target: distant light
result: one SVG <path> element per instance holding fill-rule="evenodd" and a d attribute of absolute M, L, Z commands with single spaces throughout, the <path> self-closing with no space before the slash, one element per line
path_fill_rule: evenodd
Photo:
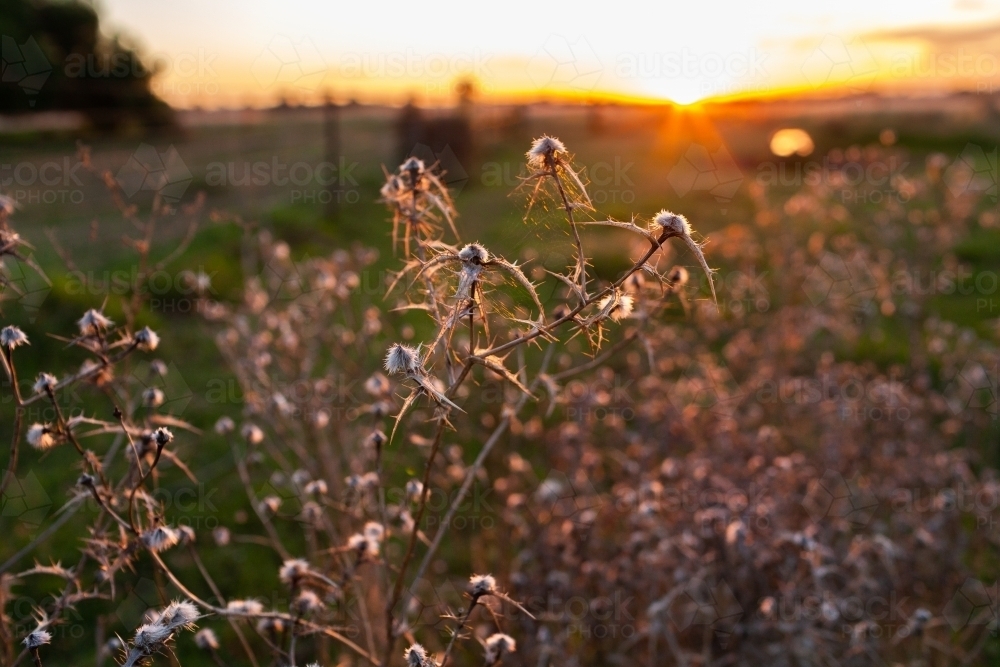
<path fill-rule="evenodd" d="M 802 129 L 794 128 L 781 129 L 773 135 L 770 144 L 770 149 L 773 154 L 782 157 L 788 157 L 794 154 L 802 156 L 806 156 L 812 153 L 815 147 L 813 141 L 808 133 Z"/>

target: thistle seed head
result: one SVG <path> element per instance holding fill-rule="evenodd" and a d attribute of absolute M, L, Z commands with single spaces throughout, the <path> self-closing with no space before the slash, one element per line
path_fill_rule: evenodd
<path fill-rule="evenodd" d="M 36 381 L 33 386 L 33 391 L 37 394 L 46 393 L 55 389 L 58 382 L 56 377 L 48 373 L 42 373 L 38 374 Z"/>
<path fill-rule="evenodd" d="M 287 585 L 291 585 L 303 577 L 308 575 L 310 571 L 310 565 L 305 559 L 291 559 L 285 561 L 279 569 L 279 578 L 281 582 Z"/>
<path fill-rule="evenodd" d="M 385 358 L 384 366 L 387 372 L 391 374 L 408 373 L 414 373 L 418 371 L 420 367 L 420 359 L 417 349 L 400 343 L 396 343 L 389 348 Z"/>
<path fill-rule="evenodd" d="M 152 435 L 152 439 L 156 443 L 158 447 L 163 447 L 170 443 L 174 438 L 174 436 L 170 430 L 164 427 L 160 427 L 155 430 Z"/>
<path fill-rule="evenodd" d="M 9 349 L 13 349 L 21 345 L 29 345 L 29 340 L 25 333 L 18 327 L 10 325 L 3 328 L 0 332 L 0 345 Z"/>
<path fill-rule="evenodd" d="M 489 261 L 489 254 L 485 247 L 478 243 L 470 243 L 461 249 L 458 254 L 459 258 L 464 262 L 469 262 L 481 265 Z"/>
<path fill-rule="evenodd" d="M 526 154 L 527 160 L 529 165 L 536 168 L 545 168 L 546 160 L 566 153 L 566 146 L 559 139 L 546 135 L 534 140 L 530 149 Z"/>
<path fill-rule="evenodd" d="M 508 635 L 501 633 L 495 633 L 486 639 L 485 645 L 486 653 L 485 659 L 487 664 L 491 665 L 494 664 L 507 655 L 516 651 L 516 643 L 514 639 Z"/>
<path fill-rule="evenodd" d="M 27 635 L 23 641 L 23 645 L 30 650 L 34 650 L 43 645 L 51 643 L 52 634 L 47 631 L 42 629 L 36 629 Z"/>
<path fill-rule="evenodd" d="M 158 526 L 141 534 L 141 541 L 150 551 L 159 552 L 166 550 L 178 544 L 179 540 L 179 536 L 176 531 L 166 526 Z"/>
<path fill-rule="evenodd" d="M 200 615 L 196 606 L 191 601 L 174 601 L 158 615 L 157 622 L 171 630 L 182 628 L 189 629 L 193 628 L 193 623 L 198 619 Z"/>
<path fill-rule="evenodd" d="M 113 322 L 102 313 L 94 309 L 89 309 L 78 322 L 79 331 L 83 335 L 93 335 L 102 331 L 106 331 L 109 327 L 113 326 Z"/>
<path fill-rule="evenodd" d="M 204 628 L 195 634 L 194 640 L 196 644 L 201 650 L 212 651 L 218 650 L 220 645 L 216 634 L 209 628 Z"/>
<path fill-rule="evenodd" d="M 665 209 L 663 209 L 654 216 L 654 223 L 672 235 L 679 236 L 690 236 L 691 232 L 691 228 L 687 219 L 682 215 L 671 212 Z"/>
<path fill-rule="evenodd" d="M 255 616 L 263 613 L 263 605 L 257 601 L 250 598 L 245 600 L 231 600 L 226 607 L 227 611 L 235 615 L 244 616 Z"/>
<path fill-rule="evenodd" d="M 294 609 L 301 615 L 307 615 L 315 613 L 322 610 L 324 606 L 323 602 L 316 593 L 310 590 L 302 590 L 293 603 Z"/>
<path fill-rule="evenodd" d="M 426 651 L 422 645 L 414 643 L 404 651 L 404 657 L 407 667 L 427 667 L 431 664 L 430 659 Z"/>
<path fill-rule="evenodd" d="M 235 428 L 235 423 L 229 416 L 223 416 L 218 419 L 215 424 L 214 427 L 215 432 L 220 435 L 232 432 Z"/>
<path fill-rule="evenodd" d="M 149 352 L 153 351 L 159 346 L 159 336 L 147 326 L 145 327 L 134 335 L 134 341 L 138 348 L 141 350 Z"/>
<path fill-rule="evenodd" d="M 473 596 L 477 598 L 481 596 L 494 593 L 496 589 L 496 580 L 492 575 L 486 574 L 484 575 L 473 575 L 470 579 L 470 591 Z"/>
<path fill-rule="evenodd" d="M 44 424 L 36 423 L 31 425 L 27 431 L 26 436 L 27 442 L 36 449 L 43 451 L 48 449 L 56 444 L 56 440 L 52 433 L 50 425 Z"/>

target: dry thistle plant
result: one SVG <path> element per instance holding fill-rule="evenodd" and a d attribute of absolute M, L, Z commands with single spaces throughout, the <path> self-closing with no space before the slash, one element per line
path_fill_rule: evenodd
<path fill-rule="evenodd" d="M 528 270 L 504 250 L 460 239 L 454 203 L 435 168 L 412 158 L 387 176 L 381 195 L 390 212 L 399 271 L 373 281 L 377 252 L 359 247 L 297 262 L 289 245 L 245 224 L 244 285 L 239 303 L 216 302 L 198 290 L 199 310 L 218 331 L 215 343 L 243 391 L 243 409 L 202 430 L 162 410 L 163 395 L 134 381 L 127 365 L 158 350 L 161 336 L 140 322 L 142 284 L 130 291 L 119 324 L 97 303 L 62 340 L 86 361 L 68 370 L 53 359 L 33 382 L 17 376 L 33 341 L 15 326 L 0 329 L 0 357 L 14 395 L 14 434 L 4 487 L 16 478 L 20 446 L 43 453 L 72 448 L 79 460 L 65 508 L 36 537 L 0 566 L 0 625 L 4 664 L 43 663 L 64 639 L 58 632 L 81 607 L 121 599 L 129 583 L 148 574 L 160 600 L 141 623 L 108 640 L 103 616 L 93 629 L 100 657 L 130 666 L 200 655 L 203 663 L 448 666 L 633 664 L 722 665 L 869 664 L 883 658 L 907 665 L 974 664 L 995 630 L 983 608 L 956 629 L 946 600 L 971 575 L 961 558 L 985 559 L 998 544 L 995 530 L 967 534 L 958 524 L 988 517 L 989 512 L 954 510 L 947 491 L 960 487 L 974 494 L 1000 493 L 995 474 L 979 469 L 971 452 L 948 448 L 948 434 L 977 427 L 976 415 L 948 416 L 955 397 L 924 382 L 892 393 L 915 417 L 899 424 L 843 420 L 841 410 L 877 406 L 878 391 L 855 402 L 764 400 L 759 389 L 771 381 L 890 384 L 893 379 L 874 365 L 839 361 L 809 343 L 830 332 L 858 335 L 842 303 L 775 302 L 772 327 L 746 316 L 725 317 L 705 297 L 695 302 L 686 267 L 663 265 L 673 244 L 691 253 L 717 296 L 708 260 L 685 217 L 663 210 L 642 221 L 597 220 L 584 175 L 561 140 L 544 136 L 531 144 L 520 189 L 529 194 L 527 219 L 542 206 L 561 211 L 573 260 L 563 271 Z M 168 477 L 196 478 L 187 462 L 209 443 L 226 443 L 246 502 L 239 518 L 208 533 L 181 524 L 155 491 Z M 929 364 L 955 368 L 970 357 L 987 362 L 996 349 L 931 319 L 921 345 Z M 611 280 L 599 280 L 588 261 L 586 227 L 639 241 L 632 266 Z M 768 233 L 753 237 L 733 225 L 712 240 L 721 257 L 760 257 L 781 266 L 795 240 Z M 503 524 L 471 535 L 455 526 L 477 483 L 490 486 L 505 503 L 495 518 Z M 122 203 L 123 214 L 139 228 L 139 282 L 184 248 L 150 260 L 159 201 L 146 221 Z M 36 580 L 56 581 L 52 595 L 33 605 L 30 627 L 15 628 L 6 609 L 19 599 L 14 590 Z M 82 545 L 72 564 L 23 564 L 53 533 L 69 533 Z M 618 373 L 637 380 L 634 418 L 594 416 L 617 399 L 606 388 Z M 206 556 L 211 549 L 260 574 L 255 586 L 231 591 Z M 102 406 L 89 416 L 63 413 L 63 395 L 88 386 Z M 0 201 L 3 254 L 26 261 L 8 220 L 15 212 Z M 899 488 L 934 498 L 916 511 L 884 511 Z M 810 268 L 795 256 L 774 294 L 793 295 Z M 852 605 L 892 599 L 907 596 L 890 618 L 854 613 Z M 797 205 L 828 209 L 830 192 L 803 192 Z M 27 407 L 50 405 L 54 419 L 22 424 Z M 761 219 L 789 214 L 757 192 Z M 86 502 L 96 508 L 80 526 L 68 521 Z M 542 458 L 557 476 L 539 479 L 532 458 Z M 448 560 L 460 563 L 461 575 L 448 576 Z M 393 312 L 416 314 L 416 327 Z M 884 504 L 854 503 L 869 494 Z"/>

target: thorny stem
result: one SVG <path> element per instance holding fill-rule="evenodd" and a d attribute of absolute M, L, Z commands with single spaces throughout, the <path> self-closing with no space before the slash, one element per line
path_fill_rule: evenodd
<path fill-rule="evenodd" d="M 425 554 L 413 580 L 421 579 L 440 545 L 457 511 L 470 489 L 478 471 L 493 448 L 508 428 L 511 420 L 523 407 L 527 402 L 529 397 L 524 394 L 510 412 L 503 417 L 483 446 L 475 461 L 467 472 L 462 485 L 440 525 L 428 550 Z M 540 368 L 539 376 L 545 373 L 555 351 L 555 346 L 548 346 Z M 538 385 L 538 377 L 529 388 L 533 389 Z"/>
<path fill-rule="evenodd" d="M 439 667 L 445 667 L 451 652 L 455 643 L 470 617 L 478 601 L 478 596 L 473 596 L 468 609 L 460 620 L 447 646 Z"/>
<path fill-rule="evenodd" d="M 385 611 L 386 615 L 385 625 L 386 639 L 386 647 L 381 667 L 388 667 L 395 644 L 395 637 L 393 627 L 394 609 L 400 598 L 406 573 L 409 563 L 413 556 L 421 522 L 426 508 L 430 490 L 430 474 L 442 441 L 446 421 L 442 416 L 438 421 L 438 427 L 431 451 L 424 471 L 421 501 L 418 507 L 405 556 L 400 566 L 391 597 L 387 603 Z"/>
<path fill-rule="evenodd" d="M 584 299 L 586 298 L 586 278 L 585 257 L 581 238 L 575 220 L 572 206 L 568 199 L 558 174 L 558 162 L 550 155 L 545 159 L 551 163 L 551 167 L 550 174 L 555 182 L 569 220 L 574 236 L 577 254 L 577 262 L 574 271 L 574 282 L 578 282 Z"/>
<path fill-rule="evenodd" d="M 244 615 L 234 613 L 230 610 L 215 606 L 202 599 L 187 588 L 166 565 L 158 553 L 150 552 L 151 556 L 170 581 L 187 597 L 200 606 L 213 613 L 226 617 L 244 617 Z M 331 628 L 317 625 L 308 621 L 298 621 L 310 632 L 325 634 L 341 642 L 373 665 L 378 665 L 374 657 L 344 635 Z M 255 615 L 256 618 L 272 618 L 291 623 L 293 617 L 289 614 L 278 612 L 268 612 Z"/>

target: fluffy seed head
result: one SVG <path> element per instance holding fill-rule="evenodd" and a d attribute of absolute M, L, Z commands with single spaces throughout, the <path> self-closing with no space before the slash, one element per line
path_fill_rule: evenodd
<path fill-rule="evenodd" d="M 251 423 L 245 423 L 241 429 L 241 436 L 250 444 L 260 444 L 264 439 L 264 433 L 262 429 L 256 425 Z"/>
<path fill-rule="evenodd" d="M 304 488 L 305 493 L 312 495 L 325 495 L 328 491 L 327 483 L 323 480 L 315 480 L 306 484 Z"/>
<path fill-rule="evenodd" d="M 54 390 L 58 382 L 56 377 L 48 373 L 42 373 L 38 374 L 36 381 L 33 386 L 33 391 L 38 394 L 42 393 L 46 393 L 50 390 Z"/>
<path fill-rule="evenodd" d="M 376 373 L 366 380 L 364 387 L 367 392 L 374 396 L 383 396 L 391 391 L 391 386 L 387 378 L 380 373 Z"/>
<path fill-rule="evenodd" d="M 634 297 L 629 294 L 619 294 L 615 295 L 610 295 L 606 297 L 599 302 L 599 306 L 602 310 L 608 309 L 608 316 L 614 321 L 620 321 L 627 318 L 632 313 L 634 306 Z"/>
<path fill-rule="evenodd" d="M 30 650 L 34 650 L 43 645 L 48 644 L 51 642 L 52 635 L 47 630 L 37 629 L 27 635 L 23 641 L 23 645 Z"/>
<path fill-rule="evenodd" d="M 197 646 L 202 650 L 211 651 L 218 650 L 220 645 L 216 634 L 209 628 L 204 628 L 195 634 L 194 640 Z"/>
<path fill-rule="evenodd" d="M 142 400 L 145 407 L 155 408 L 161 406 L 165 401 L 165 395 L 163 391 L 157 387 L 149 387 L 142 392 Z"/>
<path fill-rule="evenodd" d="M 486 574 L 484 575 L 475 575 L 470 578 L 470 590 L 473 596 L 478 598 L 483 595 L 490 594 L 494 592 L 496 588 L 496 583 L 495 579 L 492 575 Z"/>
<path fill-rule="evenodd" d="M 486 663 L 491 665 L 495 663 L 505 656 L 516 651 L 516 643 L 514 639 L 508 635 L 501 633 L 496 633 L 487 638 L 485 643 L 486 653 Z"/>
<path fill-rule="evenodd" d="M 363 531 L 365 537 L 376 542 L 380 542 L 383 540 L 385 531 L 383 525 L 376 522 L 370 521 L 365 524 Z"/>
<path fill-rule="evenodd" d="M 361 533 L 356 533 L 348 537 L 347 544 L 349 549 L 357 552 L 360 557 L 365 558 L 373 558 L 377 557 L 380 551 L 380 546 L 379 542 Z"/>
<path fill-rule="evenodd" d="M 218 419 L 214 426 L 214 429 L 216 433 L 221 435 L 232 432 L 235 428 L 235 423 L 229 416 L 223 416 Z"/>
<path fill-rule="evenodd" d="M 102 313 L 93 309 L 89 309 L 78 322 L 78 327 L 82 335 L 91 335 L 107 329 L 113 325 L 113 322 Z"/>
<path fill-rule="evenodd" d="M 140 626 L 137 630 L 133 642 L 135 647 L 149 653 L 157 650 L 171 637 L 171 629 L 158 623 L 150 623 Z"/>
<path fill-rule="evenodd" d="M 291 559 L 284 561 L 279 570 L 279 578 L 281 582 L 287 585 L 291 585 L 296 581 L 307 575 L 310 571 L 310 565 L 305 559 Z"/>
<path fill-rule="evenodd" d="M 190 629 L 192 625 L 199 617 L 199 613 L 197 607 L 189 601 L 174 601 L 163 610 L 158 617 L 157 622 L 165 626 L 171 630 L 182 628 Z"/>
<path fill-rule="evenodd" d="M 425 170 L 425 166 L 424 162 L 414 156 L 410 156 L 400 167 L 400 172 L 415 172 L 419 174 Z"/>
<path fill-rule="evenodd" d="M 152 435 L 152 439 L 159 447 L 163 447 L 170 443 L 174 438 L 172 432 L 168 429 L 164 427 L 160 427 L 155 430 Z"/>
<path fill-rule="evenodd" d="M 324 606 L 323 602 L 316 593 L 310 590 L 302 590 L 293 603 L 295 610 L 301 615 L 306 615 L 315 613 L 322 610 Z"/>
<path fill-rule="evenodd" d="M 384 364 L 385 369 L 391 374 L 406 373 L 415 373 L 420 367 L 420 363 L 418 351 L 415 348 L 399 343 L 391 345 L 387 352 Z"/>
<path fill-rule="evenodd" d="M 27 432 L 26 438 L 29 444 L 36 449 L 44 451 L 50 448 L 56 444 L 56 439 L 52 434 L 49 426 L 37 423 L 30 426 Z"/>
<path fill-rule="evenodd" d="M 544 168 L 547 156 L 555 156 L 566 152 L 566 147 L 559 139 L 546 135 L 534 140 L 530 149 L 526 154 L 529 165 L 538 168 Z"/>
<path fill-rule="evenodd" d="M 682 215 L 676 214 L 665 209 L 663 209 L 654 216 L 654 223 L 663 229 L 674 235 L 681 236 L 690 236 L 691 232 L 691 228 L 687 219 Z"/>
<path fill-rule="evenodd" d="M 232 600 L 227 605 L 227 611 L 235 615 L 246 616 L 254 616 L 263 613 L 263 605 L 255 600 L 249 599 L 247 600 Z"/>
<path fill-rule="evenodd" d="M 0 332 L 0 346 L 6 347 L 10 349 L 13 349 L 21 345 L 29 345 L 28 338 L 21 329 L 15 326 L 5 326 Z"/>
<path fill-rule="evenodd" d="M 483 264 L 489 261 L 489 254 L 485 247 L 478 243 L 470 243 L 461 249 L 458 254 L 459 258 L 465 262 L 471 262 L 475 264 Z"/>
<path fill-rule="evenodd" d="M 667 279 L 676 286 L 682 286 L 687 284 L 689 280 L 689 274 L 686 268 L 682 266 L 675 266 L 667 273 Z"/>
<path fill-rule="evenodd" d="M 157 334 L 147 326 L 135 334 L 134 341 L 139 349 L 144 351 L 151 352 L 157 348 L 160 340 L 158 334 Z"/>
<path fill-rule="evenodd" d="M 429 658 L 426 651 L 422 645 L 414 643 L 404 651 L 404 658 L 408 667 L 424 667 L 428 664 Z"/>
<path fill-rule="evenodd" d="M 174 530 L 166 526 L 158 526 L 143 533 L 141 539 L 144 545 L 151 551 L 156 552 L 160 552 L 175 546 L 179 541 L 179 536 Z"/>

